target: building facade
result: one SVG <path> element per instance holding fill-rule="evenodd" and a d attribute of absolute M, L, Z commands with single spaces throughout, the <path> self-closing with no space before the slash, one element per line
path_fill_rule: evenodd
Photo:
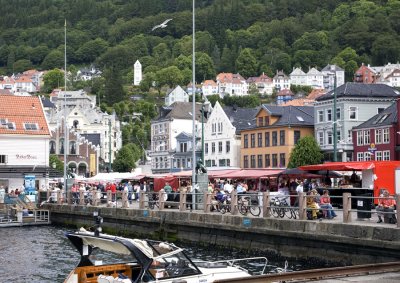
<path fill-rule="evenodd" d="M 315 137 L 325 155 L 326 160 L 333 160 L 334 144 L 334 123 L 335 119 L 334 115 L 336 115 L 336 125 L 337 141 L 336 139 L 338 161 L 349 161 L 354 160 L 353 153 L 353 138 L 352 129 L 371 118 L 371 116 L 381 112 L 392 104 L 393 100 L 399 96 L 399 92 L 386 85 L 380 84 L 347 83 L 337 88 L 336 93 L 336 111 L 333 110 L 334 100 L 333 90 L 317 98 L 314 107 L 315 133 Z"/>
<path fill-rule="evenodd" d="M 178 85 L 177 87 L 168 93 L 165 97 L 165 105 L 168 106 L 169 106 L 175 102 L 189 102 L 189 95 L 183 90 L 181 86 Z"/>
<path fill-rule="evenodd" d="M 338 87 L 344 84 L 345 82 L 345 73 L 343 69 L 335 65 L 329 65 L 328 63 L 328 65 L 324 67 L 321 71 L 323 75 L 323 88 L 327 91 L 334 90 L 335 78 L 336 76 L 336 87 Z"/>
<path fill-rule="evenodd" d="M 313 136 L 314 132 L 314 126 L 313 107 L 305 106 L 275 106 L 263 104 L 255 116 L 256 125 L 251 128 L 241 130 L 241 168 L 286 168 L 289 161 L 291 152 L 299 139 L 305 136 Z"/>
<path fill-rule="evenodd" d="M 133 83 L 135 86 L 139 86 L 142 80 L 142 67 L 141 63 L 137 60 L 134 65 L 134 79 Z"/>

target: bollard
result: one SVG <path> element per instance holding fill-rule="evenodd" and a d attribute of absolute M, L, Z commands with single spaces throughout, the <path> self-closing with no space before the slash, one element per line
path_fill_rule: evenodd
<path fill-rule="evenodd" d="M 94 190 L 93 193 L 93 206 L 98 206 L 99 204 L 99 192 L 96 190 Z"/>
<path fill-rule="evenodd" d="M 145 209 L 145 195 L 146 195 L 144 191 L 140 191 L 139 194 L 139 209 Z"/>
<path fill-rule="evenodd" d="M 302 220 L 307 220 L 307 205 L 306 207 L 307 201 L 307 195 L 303 193 L 305 192 L 300 192 L 298 196 L 299 200 L 299 219 Z"/>
<path fill-rule="evenodd" d="M 186 211 L 186 207 L 187 195 L 186 190 L 185 192 L 181 191 L 180 194 L 180 205 L 179 210 L 182 211 Z"/>
<path fill-rule="evenodd" d="M 203 209 L 205 213 L 209 213 L 211 210 L 211 194 L 206 191 L 205 193 L 204 191 L 204 198 L 203 196 L 204 202 Z"/>
<path fill-rule="evenodd" d="M 351 221 L 351 194 L 349 193 L 344 193 L 343 196 L 343 223 L 350 223 Z"/>
<path fill-rule="evenodd" d="M 112 205 L 112 194 L 111 190 L 108 190 L 107 193 L 107 207 L 111 207 Z"/>
<path fill-rule="evenodd" d="M 81 191 L 80 189 L 79 194 L 79 205 L 84 205 L 84 191 Z"/>
<path fill-rule="evenodd" d="M 127 208 L 129 207 L 128 202 L 128 196 L 126 191 L 123 191 L 122 194 L 122 208 Z"/>
<path fill-rule="evenodd" d="M 236 215 L 238 212 L 237 203 L 238 199 L 236 191 L 233 191 L 231 194 L 231 213 L 232 215 Z"/>
<path fill-rule="evenodd" d="M 400 210 L 398 206 L 400 203 L 400 194 L 395 194 L 396 210 L 397 226 L 399 229 L 400 227 Z"/>
<path fill-rule="evenodd" d="M 159 210 L 164 210 L 165 206 L 164 191 L 164 189 L 161 189 L 159 192 Z"/>
<path fill-rule="evenodd" d="M 270 193 L 269 191 L 261 193 L 263 194 L 263 203 L 262 207 L 263 215 L 264 219 L 266 217 L 270 217 L 271 215 L 270 198 Z"/>
<path fill-rule="evenodd" d="M 57 204 L 62 204 L 62 197 L 61 190 L 57 191 Z"/>

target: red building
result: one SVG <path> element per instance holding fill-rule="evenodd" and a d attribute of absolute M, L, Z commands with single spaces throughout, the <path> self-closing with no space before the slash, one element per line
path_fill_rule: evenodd
<path fill-rule="evenodd" d="M 355 73 L 354 78 L 354 82 L 370 84 L 376 82 L 376 78 L 377 74 L 376 73 L 369 65 L 367 66 L 363 64 L 362 65 Z"/>
<path fill-rule="evenodd" d="M 380 113 L 361 124 L 353 128 L 352 132 L 354 148 L 354 161 L 365 161 L 374 160 L 378 161 L 385 160 L 400 160 L 400 125 L 399 120 L 400 100 L 397 101 Z"/>

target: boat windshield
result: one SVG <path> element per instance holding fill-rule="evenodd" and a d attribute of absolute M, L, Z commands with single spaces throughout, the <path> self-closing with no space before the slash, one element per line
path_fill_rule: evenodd
<path fill-rule="evenodd" d="M 105 250 L 97 248 L 94 248 L 91 253 L 89 257 L 90 261 L 95 265 L 112 264 L 122 263 L 133 262 L 137 262 L 137 261 L 133 255 L 133 254 L 128 255 Z"/>

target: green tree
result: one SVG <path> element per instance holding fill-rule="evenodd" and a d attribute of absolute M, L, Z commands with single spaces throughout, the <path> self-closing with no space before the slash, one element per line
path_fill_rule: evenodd
<path fill-rule="evenodd" d="M 211 58 L 208 54 L 201 52 L 196 52 L 196 81 L 199 82 L 203 81 L 207 79 L 211 79 L 215 78 L 215 68 L 213 62 Z M 192 56 L 190 56 L 190 57 L 192 61 Z"/>
<path fill-rule="evenodd" d="M 104 92 L 105 98 L 108 104 L 108 105 L 112 105 L 121 101 L 125 98 L 125 92 L 123 88 L 122 78 L 121 71 L 116 67 L 112 68 L 109 68 L 105 69 L 104 74 L 105 81 Z"/>
<path fill-rule="evenodd" d="M 244 48 L 240 53 L 237 59 L 236 60 L 236 68 L 237 72 L 247 78 L 253 76 L 257 75 L 258 66 L 257 65 L 257 61 L 255 57 L 253 55 L 250 48 Z"/>
<path fill-rule="evenodd" d="M 180 70 L 175 66 L 171 66 L 166 68 L 162 69 L 156 73 L 156 77 L 157 85 L 161 87 L 167 85 L 171 88 L 173 88 L 178 85 L 182 83 L 183 79 L 183 76 Z"/>
<path fill-rule="evenodd" d="M 64 55 L 61 51 L 57 50 L 54 50 L 50 52 L 44 59 L 41 66 L 43 69 L 47 69 L 62 68 L 64 65 Z"/>
<path fill-rule="evenodd" d="M 43 78 L 43 80 L 44 84 L 43 89 L 45 92 L 49 93 L 54 89 L 64 85 L 64 72 L 59 69 L 53 69 L 45 74 Z"/>
<path fill-rule="evenodd" d="M 112 166 L 113 167 L 113 171 L 118 172 L 130 172 L 136 167 L 135 163 L 137 160 L 134 152 L 129 144 L 122 146 L 122 148 L 117 153 Z"/>
<path fill-rule="evenodd" d="M 55 170 L 56 170 L 61 173 L 63 173 L 64 169 L 64 165 L 63 161 L 60 160 L 55 154 L 51 154 L 49 157 L 49 163 L 50 167 L 54 167 L 53 165 L 55 164 Z"/>
<path fill-rule="evenodd" d="M 17 61 L 13 64 L 13 68 L 14 72 L 18 73 L 23 72 L 32 68 L 33 66 L 31 61 L 26 59 L 22 59 Z"/>
<path fill-rule="evenodd" d="M 95 59 L 106 51 L 108 47 L 108 42 L 100 38 L 97 38 L 97 39 L 85 42 L 86 43 L 82 44 L 76 52 L 75 56 L 78 61 L 83 62 L 91 63 L 95 61 Z"/>
<path fill-rule="evenodd" d="M 291 153 L 289 161 L 288 168 L 296 168 L 300 166 L 307 165 L 317 164 L 321 163 L 323 158 L 323 154 L 318 144 L 313 136 L 305 136 L 299 140 L 293 149 Z"/>

